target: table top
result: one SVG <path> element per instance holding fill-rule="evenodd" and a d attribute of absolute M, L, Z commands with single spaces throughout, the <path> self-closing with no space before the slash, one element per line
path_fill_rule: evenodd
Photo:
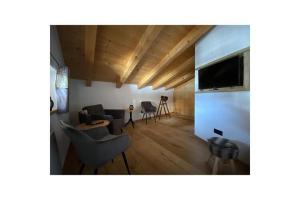
<path fill-rule="evenodd" d="M 75 127 L 79 130 L 89 130 L 95 128 L 101 127 L 105 127 L 109 125 L 110 122 L 107 120 L 95 120 L 91 123 L 93 124 L 88 125 L 85 123 L 80 124 Z"/>

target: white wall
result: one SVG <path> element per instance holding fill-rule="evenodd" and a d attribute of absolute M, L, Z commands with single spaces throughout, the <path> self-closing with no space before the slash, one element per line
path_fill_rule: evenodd
<path fill-rule="evenodd" d="M 212 30 L 202 39 L 196 43 L 195 48 L 195 56 L 196 54 L 195 63 L 195 68 L 210 62 L 218 59 L 242 49 L 246 48 L 250 46 L 250 27 L 243 25 L 224 25 L 222 26 L 217 26 Z"/>
<path fill-rule="evenodd" d="M 250 91 L 238 91 L 236 92 L 226 92 L 196 93 L 195 96 L 195 134 L 199 137 L 205 140 L 216 135 L 213 131 L 216 128 L 223 131 L 223 137 L 233 140 L 240 147 L 240 154 L 239 159 L 248 164 L 250 163 Z M 196 43 L 195 50 L 195 67 L 200 67 L 205 64 L 245 48 L 250 47 L 250 26 L 217 26 L 212 30 L 201 40 Z M 195 91 L 198 84 L 197 85 L 198 78 L 195 78 Z"/>
<path fill-rule="evenodd" d="M 158 106 L 160 100 L 160 96 L 169 96 L 168 105 L 171 113 L 173 110 L 173 93 L 174 89 L 167 90 L 161 89 L 156 90 L 152 90 L 150 86 L 140 89 L 137 88 L 137 85 L 133 84 L 125 84 L 120 88 L 116 88 L 115 83 L 95 81 L 93 81 L 91 87 L 85 87 L 85 81 L 81 80 L 74 79 L 70 79 L 69 86 L 69 93 L 70 97 L 69 108 L 71 121 L 75 124 L 78 123 L 78 112 L 85 106 L 98 104 L 102 104 L 105 109 L 126 109 L 125 118 L 126 123 L 130 115 L 127 110 L 130 104 L 134 105 L 135 109 L 133 113 L 133 120 L 141 119 L 142 115 L 140 105 L 141 101 L 151 101 L 153 105 Z"/>

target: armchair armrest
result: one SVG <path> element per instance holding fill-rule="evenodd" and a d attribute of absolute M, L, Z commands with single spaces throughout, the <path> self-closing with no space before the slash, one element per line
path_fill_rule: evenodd
<path fill-rule="evenodd" d="M 122 140 L 128 140 L 129 142 L 129 138 L 127 134 L 119 135 L 115 135 L 109 134 L 104 137 L 98 140 L 96 140 L 97 145 L 98 144 L 110 141 L 112 142 L 116 140 L 116 141 L 121 139 Z"/>
<path fill-rule="evenodd" d="M 101 158 L 101 160 L 106 161 L 110 160 L 116 156 L 117 155 L 123 152 L 128 148 L 129 144 L 129 139 L 128 135 L 124 134 L 126 135 L 117 135 L 119 136 L 113 135 L 109 135 L 99 140 L 96 140 L 96 148 L 97 154 L 102 155 L 98 158 Z"/>
<path fill-rule="evenodd" d="M 106 115 L 110 115 L 113 116 L 114 119 L 123 119 L 125 114 L 125 110 L 119 109 L 104 109 L 104 111 Z"/>

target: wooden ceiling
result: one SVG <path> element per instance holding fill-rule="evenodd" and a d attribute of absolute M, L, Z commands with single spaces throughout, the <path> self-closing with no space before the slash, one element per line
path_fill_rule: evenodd
<path fill-rule="evenodd" d="M 70 69 L 70 78 L 86 80 L 87 86 L 91 85 L 93 81 L 102 81 L 115 82 L 117 87 L 121 87 L 125 83 L 132 83 L 137 84 L 140 89 L 146 86 L 153 86 L 154 90 L 165 86 L 168 89 L 175 87 L 189 80 L 194 77 L 194 44 L 213 27 L 205 25 L 202 26 L 172 25 L 159 26 L 155 25 L 97 25 L 99 26 L 87 25 L 78 26 L 70 25 L 57 25 L 65 63 Z"/>

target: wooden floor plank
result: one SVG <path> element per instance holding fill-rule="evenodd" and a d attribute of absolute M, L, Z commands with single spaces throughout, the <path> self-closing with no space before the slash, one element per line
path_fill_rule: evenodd
<path fill-rule="evenodd" d="M 149 120 L 147 125 L 144 120 L 135 122 L 135 128 L 130 126 L 126 127 L 124 131 L 129 135 L 131 142 L 126 154 L 131 174 L 142 175 L 162 175 L 179 174 L 183 175 L 194 174 L 211 174 L 211 168 L 207 162 L 210 155 L 208 148 L 207 143 L 194 135 L 194 124 L 192 120 L 175 117 L 169 118 L 163 117 L 155 123 L 153 119 Z M 115 157 L 113 162 L 110 161 L 100 168 L 98 170 L 98 174 L 128 174 L 121 155 Z M 73 146 L 71 144 L 64 167 L 64 174 L 78 174 L 80 167 L 80 162 L 75 151 Z M 237 174 L 249 174 L 249 166 L 245 165 L 240 162 L 236 162 Z M 220 165 L 219 174 L 231 174 L 230 168 L 226 164 Z M 94 169 L 92 169 L 85 167 L 83 174 L 93 174 Z"/>

